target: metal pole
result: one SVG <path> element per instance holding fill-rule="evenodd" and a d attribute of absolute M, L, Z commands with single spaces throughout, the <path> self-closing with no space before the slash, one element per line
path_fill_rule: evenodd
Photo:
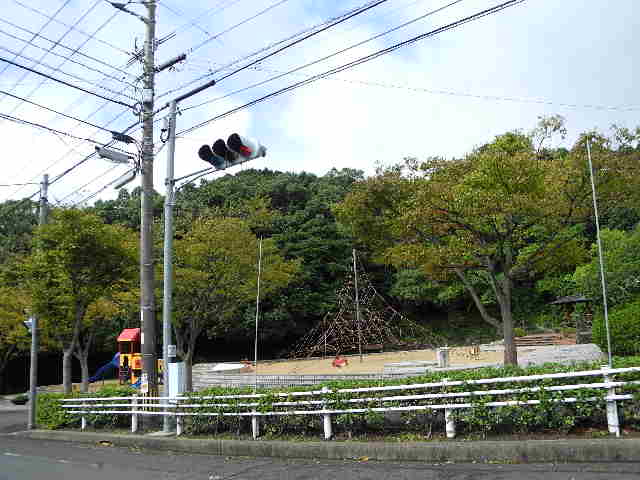
<path fill-rule="evenodd" d="M 358 343 L 360 360 L 361 364 L 363 362 L 362 345 L 362 336 L 360 320 L 359 298 L 358 285 L 358 279 L 356 259 L 356 252 L 355 247 L 352 251 L 353 257 L 354 276 L 355 288 L 356 317 L 358 333 Z"/>
<path fill-rule="evenodd" d="M 608 358 L 608 364 L 609 368 L 612 368 L 612 362 L 611 341 L 608 317 L 607 294 L 606 288 L 605 271 L 600 231 L 595 184 L 594 179 L 589 139 L 587 139 L 586 144 L 592 190 L 592 194 L 596 226 L 597 240 L 599 259 L 604 311 L 605 326 L 607 338 Z"/>
<path fill-rule="evenodd" d="M 30 365 L 30 391 L 28 415 L 28 430 L 35 429 L 37 425 L 36 419 L 37 407 L 37 393 L 38 371 L 38 352 L 39 348 L 38 327 L 38 320 L 37 315 L 32 315 L 31 336 Z M 39 225 L 43 225 L 47 223 L 47 199 L 49 179 L 48 174 L 44 174 L 41 186 L 39 220 Z"/>
<path fill-rule="evenodd" d="M 152 397 L 157 395 L 156 329 L 155 324 L 153 245 L 152 229 L 153 221 L 153 212 L 152 197 L 154 192 L 153 187 L 153 121 L 154 99 L 154 81 L 155 67 L 154 62 L 155 40 L 155 16 L 156 4 L 155 0 L 150 0 L 145 3 L 148 11 L 148 16 L 145 22 L 147 28 L 146 33 L 144 64 L 143 115 L 142 159 L 141 163 L 142 177 L 141 214 L 141 314 L 143 373 L 148 383 L 148 392 Z"/>
<path fill-rule="evenodd" d="M 256 312 L 255 321 L 255 330 L 254 353 L 254 358 L 255 380 L 255 387 L 257 390 L 257 369 L 258 347 L 258 335 L 259 313 L 260 287 L 261 274 L 262 252 L 262 238 L 261 236 L 259 243 L 258 275 L 257 280 Z"/>
<path fill-rule="evenodd" d="M 173 100 L 170 105 L 170 110 L 168 120 L 168 144 L 166 174 L 165 183 L 166 187 L 164 207 L 164 254 L 163 285 L 163 361 L 164 365 L 163 372 L 164 397 L 168 397 L 169 373 L 169 356 L 168 347 L 172 342 L 171 326 L 172 322 L 173 263 L 173 207 L 175 206 L 174 189 L 175 134 L 176 130 L 177 106 Z M 171 420 L 166 414 L 163 418 L 163 431 L 167 433 L 171 432 Z M 169 403 L 165 399 L 163 403 Z"/>

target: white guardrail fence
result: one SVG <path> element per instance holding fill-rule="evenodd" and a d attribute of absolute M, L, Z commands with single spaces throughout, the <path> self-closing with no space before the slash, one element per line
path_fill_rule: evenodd
<path fill-rule="evenodd" d="M 140 396 L 61 399 L 62 405 L 69 413 L 81 415 L 81 429 L 87 428 L 87 416 L 100 415 L 131 415 L 131 432 L 137 432 L 139 416 L 175 416 L 176 435 L 182 435 L 185 417 L 251 417 L 253 438 L 259 437 L 259 417 L 318 415 L 323 417 L 324 439 L 332 439 L 332 415 L 349 414 L 364 414 L 371 412 L 444 411 L 447 438 L 455 438 L 456 428 L 453 412 L 458 409 L 470 409 L 480 405 L 474 399 L 482 399 L 482 407 L 523 406 L 541 404 L 541 399 L 526 399 L 527 394 L 544 392 L 555 392 L 548 401 L 555 403 L 606 402 L 606 413 L 609 433 L 620 436 L 617 401 L 633 400 L 634 396 L 629 393 L 617 393 L 617 389 L 640 385 L 640 381 L 614 381 L 614 375 L 636 372 L 640 372 L 640 367 L 610 369 L 604 366 L 599 370 L 481 379 L 465 381 L 443 381 L 435 383 L 414 384 L 334 390 L 324 387 L 319 390 L 283 393 L 261 393 L 238 395 L 165 397 L 144 397 Z M 535 385 L 518 388 L 458 391 L 446 391 L 454 387 L 471 388 L 475 385 L 484 386 L 505 383 L 531 383 Z M 564 379 L 602 377 L 602 382 L 544 386 L 544 384 Z M 593 391 L 595 396 L 580 395 L 577 391 Z"/>

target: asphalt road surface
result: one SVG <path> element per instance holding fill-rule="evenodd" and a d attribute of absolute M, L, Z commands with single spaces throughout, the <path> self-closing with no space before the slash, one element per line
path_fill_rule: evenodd
<path fill-rule="evenodd" d="M 7 433 L 24 429 L 26 422 L 26 412 L 0 412 L 0 471 L 0 480 L 63 480 L 179 480 L 299 480 L 326 479 L 371 480 L 375 479 L 406 480 L 602 480 L 640 479 L 640 463 L 537 465 L 508 465 L 395 463 L 366 461 L 285 460 L 261 458 L 233 458 L 166 452 L 156 452 L 114 447 L 108 444 L 89 445 L 64 442 L 27 439 Z"/>

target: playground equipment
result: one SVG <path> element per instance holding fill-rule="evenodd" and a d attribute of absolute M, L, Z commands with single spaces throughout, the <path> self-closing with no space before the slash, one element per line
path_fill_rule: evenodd
<path fill-rule="evenodd" d="M 120 385 L 130 383 L 134 385 L 139 384 L 142 374 L 141 332 L 141 328 L 129 328 L 123 330 L 117 338 L 119 357 L 119 366 L 118 377 Z M 159 379 L 161 379 L 164 365 L 163 360 L 158 359 L 158 367 Z"/>

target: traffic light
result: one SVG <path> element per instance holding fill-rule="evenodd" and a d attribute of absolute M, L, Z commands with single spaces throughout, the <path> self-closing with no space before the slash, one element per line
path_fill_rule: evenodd
<path fill-rule="evenodd" d="M 226 144 L 222 139 L 216 140 L 212 146 L 206 145 L 201 146 L 198 152 L 199 157 L 210 164 L 217 169 L 220 170 L 260 157 L 266 156 L 266 148 L 257 141 L 240 135 L 236 133 L 234 133 L 228 137 Z"/>
<path fill-rule="evenodd" d="M 244 161 L 266 156 L 266 148 L 257 141 L 240 135 L 236 133 L 232 133 L 227 140 L 227 145 L 228 149 L 237 154 Z"/>

